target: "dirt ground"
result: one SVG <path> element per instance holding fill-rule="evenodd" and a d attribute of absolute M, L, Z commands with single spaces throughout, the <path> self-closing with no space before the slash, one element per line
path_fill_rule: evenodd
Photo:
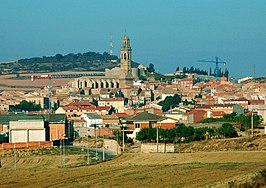
<path fill-rule="evenodd" d="M 113 160 L 95 165 L 64 168 L 60 168 L 60 156 L 52 156 L 48 155 L 44 156 L 22 157 L 17 159 L 16 171 L 14 168 L 14 157 L 6 157 L 2 159 L 2 167 L 0 170 L 0 187 L 226 187 L 230 181 L 246 181 L 256 173 L 266 168 L 266 151 L 224 151 L 222 152 L 209 152 L 187 153 L 154 153 L 150 154 L 136 153 L 126 153 Z M 79 156 L 73 155 L 72 158 L 80 158 Z"/>

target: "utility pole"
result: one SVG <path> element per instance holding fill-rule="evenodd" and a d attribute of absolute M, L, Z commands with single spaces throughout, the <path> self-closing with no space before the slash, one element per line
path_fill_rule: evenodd
<path fill-rule="evenodd" d="M 60 159 L 61 167 L 63 167 L 63 163 L 62 154 L 62 139 L 60 137 Z"/>
<path fill-rule="evenodd" d="M 97 136 L 98 132 L 97 134 L 97 129 L 96 130 L 97 126 L 95 123 L 95 129 L 96 131 L 95 131 L 96 145 L 96 158 L 98 161 L 98 148 L 97 144 L 98 140 L 97 141 Z"/>
<path fill-rule="evenodd" d="M 105 161 L 105 149 L 104 151 L 105 147 L 104 149 L 105 145 L 104 140 L 104 134 L 103 137 L 103 159 L 101 160 Z"/>
<path fill-rule="evenodd" d="M 124 136 L 125 138 L 124 133 L 124 126 L 122 124 L 123 137 L 123 153 L 125 150 L 125 139 Z"/>
<path fill-rule="evenodd" d="M 63 139 L 63 167 L 65 167 L 65 139 Z"/>
<path fill-rule="evenodd" d="M 90 164 L 90 159 L 89 146 L 89 140 L 88 138 L 87 147 L 87 151 L 86 149 L 87 153 L 87 164 Z"/>
<path fill-rule="evenodd" d="M 116 134 L 117 141 L 117 145 L 116 143 L 117 147 L 117 157 L 119 152 L 119 150 L 118 152 L 119 148 L 119 142 L 118 137 L 119 131 L 117 131 L 117 136 Z"/>
<path fill-rule="evenodd" d="M 16 137 L 14 140 L 14 170 L 16 170 Z"/>
<path fill-rule="evenodd" d="M 253 114 L 253 110 L 252 108 L 251 121 L 251 125 L 252 133 L 252 137 L 254 137 L 254 123 Z"/>
<path fill-rule="evenodd" d="M 159 151 L 159 143 L 158 142 L 159 138 L 158 127 L 157 125 L 156 134 L 156 142 L 157 150 L 157 154 Z"/>

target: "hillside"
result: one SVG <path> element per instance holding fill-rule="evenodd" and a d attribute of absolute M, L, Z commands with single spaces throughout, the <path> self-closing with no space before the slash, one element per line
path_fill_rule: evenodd
<path fill-rule="evenodd" d="M 50 56 L 36 57 L 21 59 L 15 62 L 3 63 L 0 64 L 0 69 L 2 74 L 19 73 L 26 73 L 49 72 L 72 71 L 103 71 L 107 68 L 113 68 L 119 66 L 119 59 L 117 56 L 108 54 L 109 53 L 105 52 L 103 54 L 95 52 L 88 52 L 84 53 L 76 53 L 78 54 L 70 53 L 66 55 L 58 54 L 54 56 Z M 135 62 L 132 62 L 132 67 L 137 67 L 139 64 Z"/>
<path fill-rule="evenodd" d="M 66 55 L 58 54 L 54 56 L 45 57 L 47 56 L 22 59 L 15 62 L 5 63 L 0 64 L 0 68 L 2 71 L 2 73 L 6 73 L 29 72 L 44 72 L 67 71 L 72 70 L 79 71 L 102 71 L 106 68 L 112 68 L 118 65 L 118 57 L 113 55 L 112 56 L 106 52 L 102 54 L 94 52 L 87 52 L 82 54 L 81 53 L 73 54 L 75 53 L 70 53 Z"/>
<path fill-rule="evenodd" d="M 228 151 L 266 151 L 266 136 L 258 136 L 260 137 L 256 137 L 252 138 L 250 137 L 223 139 L 211 139 L 202 141 L 198 141 L 189 143 L 181 144 L 175 146 L 175 152 L 183 153 L 200 152 L 207 152 Z"/>
<path fill-rule="evenodd" d="M 236 152 L 229 151 L 225 152 L 210 152 L 188 153 L 153 153 L 149 154 L 137 153 L 126 153 L 113 160 L 95 165 L 65 168 L 60 168 L 60 155 L 50 155 L 26 157 L 17 157 L 17 163 L 16 170 L 14 170 L 14 157 L 9 157 L 2 158 L 2 168 L 0 168 L 0 174 L 1 178 L 0 187 L 93 187 L 130 187 L 137 185 L 137 187 L 227 187 L 229 182 L 236 181 L 247 180 L 258 172 L 264 169 L 266 164 L 265 159 L 265 152 Z M 66 155 L 66 159 L 67 165 L 72 159 L 77 162 L 83 158 L 79 157 Z"/>

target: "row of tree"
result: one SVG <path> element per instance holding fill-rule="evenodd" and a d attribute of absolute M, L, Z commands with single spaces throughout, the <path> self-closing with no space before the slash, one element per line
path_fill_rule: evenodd
<path fill-rule="evenodd" d="M 203 140 L 205 139 L 214 137 L 219 138 L 231 138 L 236 137 L 238 136 L 236 131 L 232 124 L 228 123 L 224 123 L 221 127 L 217 128 L 205 127 L 199 128 L 195 128 L 191 126 L 186 126 L 183 124 L 178 125 L 176 128 L 168 129 L 164 129 L 158 128 L 159 142 L 165 141 L 173 143 L 174 142 L 187 142 Z M 141 141 L 154 142 L 156 141 L 157 137 L 157 132 L 156 128 L 143 128 L 137 135 L 137 140 Z"/>
<path fill-rule="evenodd" d="M 208 75 L 208 71 L 202 70 L 198 69 L 200 68 L 194 68 L 192 65 L 190 68 L 186 67 L 183 67 L 183 73 L 194 73 L 202 75 Z M 176 71 L 179 71 L 181 69 L 178 67 L 177 66 Z"/>
<path fill-rule="evenodd" d="M 182 71 L 184 72 L 182 73 L 195 73 L 201 75 L 217 76 L 216 75 L 216 71 L 214 68 L 213 72 L 211 68 L 210 68 L 209 72 L 205 70 L 202 70 L 198 68 L 194 68 L 192 65 L 190 68 L 186 67 L 183 67 Z M 224 69 L 226 70 L 224 71 L 220 68 L 219 67 L 218 73 L 218 77 L 223 77 L 223 76 L 228 78 L 229 77 L 229 73 L 228 69 Z M 181 69 L 178 67 L 177 66 L 176 71 L 178 71 Z"/>
<path fill-rule="evenodd" d="M 14 106 L 11 106 L 10 109 L 10 111 L 14 111 L 18 112 L 19 111 L 39 111 L 41 110 L 41 106 L 40 104 L 36 104 L 32 102 L 28 102 L 24 100 L 20 102 L 21 103 Z"/>
<path fill-rule="evenodd" d="M 40 64 L 47 63 L 51 63 L 70 62 L 82 62 L 95 61 L 100 60 L 98 61 L 116 60 L 119 58 L 116 56 L 108 54 L 110 53 L 105 52 L 102 54 L 95 52 L 88 52 L 81 54 L 82 53 L 73 54 L 75 53 L 70 53 L 66 55 L 58 54 L 57 54 L 54 56 L 48 56 L 50 57 L 45 56 L 41 57 L 37 57 L 22 59 L 18 60 L 18 63 L 21 64 L 32 64 L 36 63 Z"/>
<path fill-rule="evenodd" d="M 261 124 L 261 123 L 263 120 L 262 116 L 255 114 L 251 115 L 241 114 L 243 115 L 238 115 L 234 112 L 231 114 L 224 114 L 222 118 L 207 118 L 203 120 L 202 120 L 198 123 L 205 123 L 220 122 L 224 122 L 239 123 L 246 129 L 251 128 L 251 127 L 252 117 L 253 119 L 253 123 L 254 127 L 256 127 Z"/>

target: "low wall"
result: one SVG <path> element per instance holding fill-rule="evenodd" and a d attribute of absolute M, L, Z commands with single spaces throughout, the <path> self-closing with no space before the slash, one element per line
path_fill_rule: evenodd
<path fill-rule="evenodd" d="M 105 149 L 118 154 L 119 156 L 121 153 L 121 148 L 117 142 L 116 140 L 108 139 L 104 139 L 104 147 Z"/>
<path fill-rule="evenodd" d="M 150 153 L 157 152 L 157 144 L 155 143 L 141 143 L 141 152 L 144 153 Z M 158 152 L 162 153 L 167 152 L 167 153 L 170 152 L 174 152 L 174 145 L 172 144 L 158 144 Z"/>
<path fill-rule="evenodd" d="M 53 146 L 53 143 L 49 141 L 45 142 L 28 142 L 24 143 L 26 142 L 21 143 L 17 142 L 19 143 L 4 143 L 0 144 L 0 150 L 7 149 L 13 149 L 14 147 L 17 148 L 26 148 L 41 147 L 49 147 Z"/>

